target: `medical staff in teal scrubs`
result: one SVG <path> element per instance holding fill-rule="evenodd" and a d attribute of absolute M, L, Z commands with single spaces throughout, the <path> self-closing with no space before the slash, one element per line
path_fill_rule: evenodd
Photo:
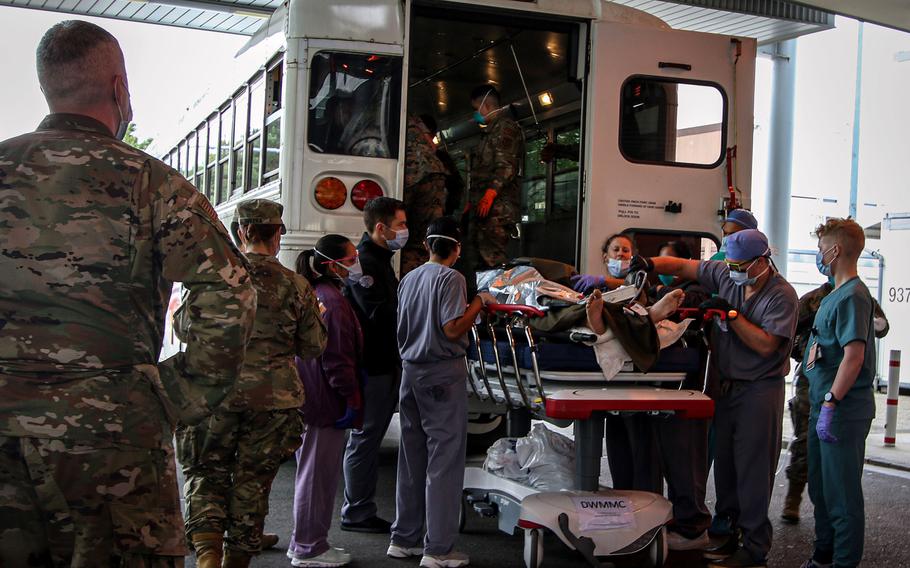
<path fill-rule="evenodd" d="M 810 386 L 810 422 L 808 444 L 808 472 L 809 494 L 814 506 L 816 540 L 813 557 L 804 564 L 804 568 L 833 566 L 837 568 L 858 566 L 862 558 L 864 539 L 864 507 L 862 485 L 865 443 L 875 411 L 872 386 L 875 372 L 874 316 L 872 295 L 857 274 L 857 262 L 866 242 L 862 228 L 853 219 L 831 219 L 816 229 L 819 245 L 816 263 L 822 274 L 835 277 L 835 289 L 821 302 L 803 359 L 804 371 Z"/>

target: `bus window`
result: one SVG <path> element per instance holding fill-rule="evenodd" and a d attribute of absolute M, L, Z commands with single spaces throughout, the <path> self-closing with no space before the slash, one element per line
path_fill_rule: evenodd
<path fill-rule="evenodd" d="M 186 177 L 191 183 L 195 174 L 196 162 L 196 141 L 195 132 L 188 137 L 187 146 L 187 172 Z"/>
<path fill-rule="evenodd" d="M 281 96 L 282 88 L 283 68 L 280 61 L 268 72 L 268 93 L 266 115 L 269 116 L 281 109 Z"/>
<path fill-rule="evenodd" d="M 579 179 L 580 126 L 574 114 L 568 114 L 554 125 L 546 127 L 535 136 L 527 132 L 526 155 L 522 185 L 522 220 L 520 256 L 541 256 L 574 265 L 576 261 L 575 245 L 577 234 Z M 553 160 L 547 163 L 541 162 L 541 151 L 551 139 L 562 149 Z"/>
<path fill-rule="evenodd" d="M 392 56 L 345 53 L 322 51 L 315 55 L 311 67 L 309 103 L 308 143 L 311 150 L 322 153 L 385 158 L 398 158 L 398 149 L 402 58 Z"/>
<path fill-rule="evenodd" d="M 209 118 L 207 131 L 208 149 L 206 161 L 207 165 L 206 174 L 205 193 L 210 201 L 215 202 L 216 198 L 216 177 L 215 173 L 218 156 L 218 115 L 216 114 Z"/>
<path fill-rule="evenodd" d="M 197 129 L 197 145 L 195 186 L 200 192 L 204 192 L 204 172 L 206 156 L 206 125 L 204 124 Z"/>
<path fill-rule="evenodd" d="M 265 136 L 265 147 L 264 176 L 263 184 L 277 178 L 280 159 L 281 143 L 281 123 L 280 116 L 276 116 L 266 125 Z"/>
<path fill-rule="evenodd" d="M 547 142 L 545 136 L 534 139 L 528 138 L 526 142 L 526 151 L 524 169 L 524 175 L 522 179 L 523 190 L 521 222 L 545 222 L 547 211 L 547 202 L 548 166 L 540 160 L 540 152 Z"/>
<path fill-rule="evenodd" d="M 718 251 L 717 243 L 712 236 L 688 231 L 653 230 L 630 228 L 623 231 L 634 235 L 639 255 L 646 256 L 657 256 L 663 246 L 669 242 L 683 242 L 692 259 L 701 260 L 707 260 Z"/>
<path fill-rule="evenodd" d="M 724 157 L 726 123 L 726 99 L 720 87 L 714 84 L 690 83 L 663 79 L 635 76 L 623 83 L 621 95 L 620 150 L 628 161 L 715 168 Z"/>
<path fill-rule="evenodd" d="M 263 126 L 265 114 L 265 104 L 264 81 L 260 78 L 252 83 L 250 87 L 250 97 L 249 150 L 250 158 L 247 162 L 248 171 L 249 189 L 259 188 L 261 176 L 261 148 L 262 140 L 261 133 Z"/>
<path fill-rule="evenodd" d="M 234 102 L 233 146 L 232 155 L 233 171 L 231 175 L 231 187 L 232 191 L 241 190 L 245 187 L 244 178 L 244 162 L 247 133 L 248 111 L 247 103 L 248 99 L 248 92 L 245 88 L 235 97 Z"/>

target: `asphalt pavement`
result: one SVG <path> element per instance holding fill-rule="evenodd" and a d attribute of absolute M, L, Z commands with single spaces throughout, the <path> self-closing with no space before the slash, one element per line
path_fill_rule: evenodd
<path fill-rule="evenodd" d="M 866 551 L 863 565 L 870 567 L 910 567 L 910 541 L 907 537 L 907 530 L 910 525 L 910 472 L 867 464 L 864 475 L 864 487 L 866 502 Z M 507 568 L 523 566 L 522 556 L 523 538 L 520 532 L 513 536 L 498 531 L 495 520 L 482 518 L 472 513 L 467 518 L 466 529 L 458 541 L 458 548 L 470 554 L 472 567 Z M 813 535 L 811 504 L 806 496 L 802 508 L 803 521 L 796 525 L 783 524 L 779 517 L 786 488 L 786 481 L 783 471 L 788 459 L 782 455 L 771 507 L 771 519 L 774 526 L 774 544 L 769 559 L 769 567 L 797 567 L 811 554 Z M 270 499 L 270 511 L 265 530 L 280 534 L 281 540 L 276 549 L 266 551 L 252 562 L 254 567 L 288 567 L 290 563 L 285 554 L 290 529 L 293 497 L 294 463 L 290 462 L 283 465 L 275 481 Z M 354 533 L 339 531 L 337 513 L 329 536 L 331 545 L 344 548 L 353 555 L 352 568 L 417 568 L 417 560 L 393 560 L 384 556 L 389 536 Z M 383 446 L 377 498 L 380 515 L 390 519 L 394 518 L 395 479 L 397 448 L 397 429 L 393 427 Z M 545 537 L 545 554 L 543 566 L 556 568 L 585 566 L 581 556 L 568 550 L 552 534 Z M 671 553 L 667 567 L 703 567 L 698 553 Z M 616 566 L 639 566 L 640 558 L 630 558 Z M 709 507 L 713 510 L 714 489 L 711 481 L 708 489 Z M 903 414 L 909 412 L 910 397 L 902 397 Z M 483 456 L 474 454 L 469 460 L 479 464 Z M 340 509 L 341 486 L 339 486 L 336 511 Z M 193 558 L 188 556 L 187 566 L 195 566 Z M 905 435 L 904 444 L 910 443 L 910 435 Z M 870 444 L 877 443 L 870 435 Z"/>

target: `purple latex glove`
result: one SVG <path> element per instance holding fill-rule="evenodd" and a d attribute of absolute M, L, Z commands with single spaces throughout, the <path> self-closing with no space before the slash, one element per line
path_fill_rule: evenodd
<path fill-rule="evenodd" d="M 345 409 L 345 414 L 339 419 L 335 421 L 334 426 L 335 429 L 348 429 L 352 427 L 357 414 L 357 409 L 352 408 L 349 406 Z"/>
<path fill-rule="evenodd" d="M 574 290 L 582 293 L 586 293 L 592 289 L 605 286 L 606 281 L 604 276 L 596 275 L 588 275 L 583 274 L 579 275 L 573 276 L 570 279 Z"/>
<path fill-rule="evenodd" d="M 820 411 L 816 426 L 816 431 L 820 440 L 827 443 L 838 443 L 838 438 L 832 433 L 832 424 L 835 411 L 835 407 L 823 404 Z"/>

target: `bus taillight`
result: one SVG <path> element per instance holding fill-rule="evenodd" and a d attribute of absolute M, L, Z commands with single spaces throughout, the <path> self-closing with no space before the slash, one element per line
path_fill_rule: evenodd
<path fill-rule="evenodd" d="M 367 202 L 375 198 L 383 196 L 383 191 L 381 187 L 377 182 L 370 180 L 363 180 L 355 184 L 351 192 L 351 201 L 358 210 L 363 210 Z"/>
<path fill-rule="evenodd" d="M 322 207 L 329 210 L 334 210 L 340 208 L 345 202 L 347 195 L 347 189 L 343 182 L 339 179 L 334 177 L 325 177 L 318 182 L 315 189 L 315 194 L 316 202 Z"/>

